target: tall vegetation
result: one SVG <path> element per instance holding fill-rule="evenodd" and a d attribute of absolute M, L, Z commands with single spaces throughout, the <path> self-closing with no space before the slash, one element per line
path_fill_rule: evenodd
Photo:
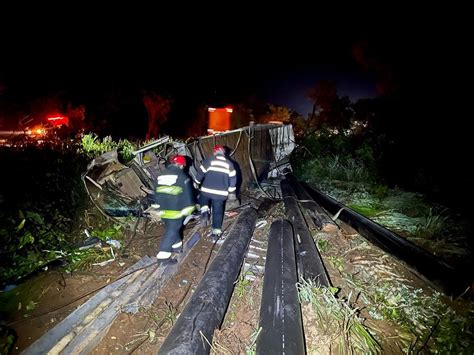
<path fill-rule="evenodd" d="M 415 242 L 419 245 L 445 258 L 453 263 L 464 263 L 469 251 L 468 235 L 464 232 L 447 208 L 435 203 L 429 203 L 423 194 L 406 191 L 396 186 L 390 186 L 384 178 L 383 162 L 384 156 L 377 147 L 380 146 L 376 139 L 361 139 L 355 134 L 333 133 L 328 130 L 320 130 L 302 140 L 299 147 L 292 157 L 292 164 L 299 178 L 317 186 L 330 195 L 360 213 Z"/>
<path fill-rule="evenodd" d="M 87 238 L 83 233 L 85 210 L 88 206 L 88 199 L 81 178 L 89 161 L 102 153 L 115 149 L 119 150 L 119 156 L 124 163 L 133 158 L 132 151 L 134 147 L 132 143 L 126 140 L 115 142 L 109 137 L 101 138 L 90 133 L 75 141 L 68 141 L 66 145 L 55 142 L 38 145 L 24 144 L 0 150 L 0 156 L 5 168 L 3 188 L 0 197 L 0 238 L 2 242 L 0 246 L 0 282 L 14 282 L 55 260 L 62 259 L 74 264 L 90 254 L 77 252 L 75 244 Z M 107 230 L 108 236 L 116 238 L 119 230 L 96 220 L 97 231 L 91 231 L 91 235 L 105 239 L 99 231 Z"/>
<path fill-rule="evenodd" d="M 1 149 L 0 154 L 5 168 L 0 221 L 1 254 L 0 275 L 0 280 L 14 280 L 46 264 L 57 257 L 57 251 L 62 250 L 69 244 L 70 234 L 73 228 L 78 222 L 86 202 L 86 198 L 80 177 L 87 163 L 86 157 L 77 153 L 75 145 L 64 146 L 60 149 L 48 145 L 44 146 L 28 146 L 15 149 Z"/>

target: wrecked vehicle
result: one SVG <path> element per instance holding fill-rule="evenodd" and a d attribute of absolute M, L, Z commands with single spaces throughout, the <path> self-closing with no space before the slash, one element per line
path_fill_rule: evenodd
<path fill-rule="evenodd" d="M 119 162 L 116 150 L 108 152 L 92 160 L 82 177 L 86 190 L 95 206 L 105 215 L 111 217 L 144 216 L 151 205 L 151 199 L 154 188 L 154 182 L 170 156 L 180 154 L 188 157 L 189 175 L 195 176 L 196 170 L 204 159 L 212 153 L 212 148 L 216 143 L 225 146 L 229 149 L 229 157 L 238 165 L 238 191 L 244 189 L 252 183 L 259 185 L 259 181 L 269 175 L 275 176 L 289 166 L 289 155 L 295 147 L 292 125 L 266 124 L 245 127 L 209 136 L 204 136 L 193 139 L 185 143 L 176 141 L 167 136 L 150 143 L 132 152 L 134 156 L 133 160 L 126 165 Z"/>

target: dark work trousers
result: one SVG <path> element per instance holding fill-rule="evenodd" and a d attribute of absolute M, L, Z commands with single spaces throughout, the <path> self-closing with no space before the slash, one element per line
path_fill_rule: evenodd
<path fill-rule="evenodd" d="M 202 206 L 209 206 L 211 203 L 212 219 L 212 228 L 221 229 L 223 221 L 225 206 L 225 200 L 213 199 L 206 195 L 200 193 L 199 200 L 199 204 L 202 209 Z"/>
<path fill-rule="evenodd" d="M 184 219 L 183 217 L 178 219 L 161 219 L 164 223 L 165 227 L 165 232 L 161 241 L 160 246 L 160 251 L 172 252 L 172 245 L 176 243 L 181 240 L 181 231 Z"/>

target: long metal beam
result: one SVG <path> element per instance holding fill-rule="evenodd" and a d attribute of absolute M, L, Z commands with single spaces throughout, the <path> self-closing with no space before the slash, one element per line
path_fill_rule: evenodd
<path fill-rule="evenodd" d="M 326 232 L 335 232 L 338 230 L 338 226 L 336 224 L 321 207 L 308 193 L 298 181 L 294 175 L 290 173 L 285 176 L 292 184 L 294 190 L 298 198 L 298 202 L 306 209 L 307 209 L 311 217 L 317 226 L 322 230 Z"/>
<path fill-rule="evenodd" d="M 382 249 L 405 263 L 408 268 L 419 276 L 428 281 L 441 290 L 448 294 L 457 296 L 464 291 L 470 286 L 470 280 L 467 280 L 462 274 L 455 271 L 452 267 L 433 255 L 404 238 L 396 234 L 345 206 L 314 188 L 303 182 L 304 187 L 313 198 L 318 203 L 331 213 L 338 214 L 338 218 L 350 225 L 371 242 Z"/>
<path fill-rule="evenodd" d="M 287 216 L 293 227 L 296 239 L 297 251 L 301 264 L 303 277 L 307 280 L 312 280 L 321 286 L 331 287 L 330 280 L 318 250 L 305 222 L 304 218 L 299 208 L 295 194 L 290 181 L 286 179 L 281 181 L 281 188 Z"/>
<path fill-rule="evenodd" d="M 279 220 L 272 223 L 268 239 L 268 247 L 260 312 L 260 320 L 259 325 L 261 329 L 257 342 L 256 352 L 261 355 L 288 354 L 305 354 L 305 348 L 301 313 L 296 284 L 298 280 L 297 274 L 292 225 L 288 221 Z"/>
<path fill-rule="evenodd" d="M 235 281 L 239 274 L 242 262 L 254 229 L 258 211 L 249 207 L 241 212 L 215 258 L 161 347 L 158 354 L 209 354 L 214 330 L 220 326 L 224 316 L 233 291 Z"/>

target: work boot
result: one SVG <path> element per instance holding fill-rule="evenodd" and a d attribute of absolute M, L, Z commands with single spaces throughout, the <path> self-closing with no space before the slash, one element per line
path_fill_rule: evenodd
<path fill-rule="evenodd" d="M 217 228 L 213 228 L 212 230 L 211 239 L 215 244 L 219 239 L 220 238 L 222 233 L 221 229 Z"/>
<path fill-rule="evenodd" d="M 156 256 L 158 261 L 158 264 L 163 266 L 175 264 L 177 263 L 177 260 L 171 257 L 172 252 L 160 251 L 159 252 Z"/>
<path fill-rule="evenodd" d="M 209 212 L 207 211 L 201 213 L 200 222 L 200 226 L 202 227 L 206 227 L 209 223 Z"/>
<path fill-rule="evenodd" d="M 175 253 L 182 253 L 183 251 L 183 242 L 181 241 L 178 242 L 172 245 L 172 251 Z"/>

